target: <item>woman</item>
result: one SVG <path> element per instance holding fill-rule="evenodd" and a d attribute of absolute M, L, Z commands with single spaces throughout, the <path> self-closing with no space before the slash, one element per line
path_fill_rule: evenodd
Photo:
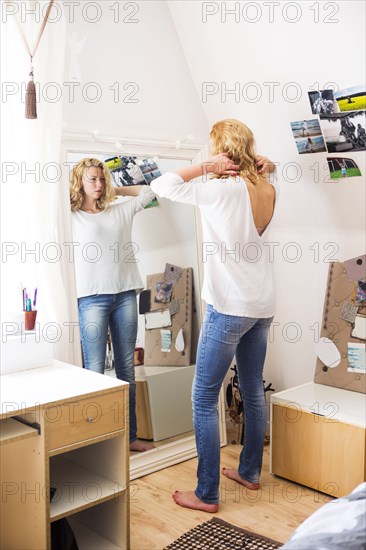
<path fill-rule="evenodd" d="M 130 451 L 146 451 L 154 446 L 136 439 L 136 392 L 134 368 L 134 354 L 137 332 L 137 316 L 136 293 L 143 288 L 134 253 L 137 245 L 132 242 L 131 232 L 134 215 L 148 205 L 155 196 L 149 187 L 144 185 L 124 187 L 115 189 L 111 183 L 111 176 L 107 166 L 102 162 L 93 158 L 84 158 L 72 170 L 70 182 L 70 196 L 72 215 L 72 225 L 79 320 L 83 354 L 85 368 L 104 374 L 108 325 L 110 328 L 114 353 L 116 375 L 118 379 L 129 382 Z M 133 197 L 128 202 L 115 202 L 115 193 L 122 195 L 129 195 Z"/>
<path fill-rule="evenodd" d="M 264 157 L 256 157 L 252 132 L 241 122 L 234 120 L 224 120 L 213 125 L 211 136 L 213 156 L 206 162 L 163 175 L 152 182 L 151 187 L 158 196 L 198 206 L 202 212 L 204 279 L 202 297 L 208 305 L 200 336 L 197 354 L 196 370 L 192 393 L 195 436 L 198 454 L 198 483 L 195 492 L 176 491 L 173 496 L 176 503 L 184 507 L 213 512 L 218 511 L 220 466 L 219 422 L 217 406 L 220 387 L 235 354 L 241 390 L 245 407 L 245 437 L 238 470 L 223 468 L 223 474 L 250 489 L 258 489 L 266 424 L 266 415 L 262 373 L 266 350 L 268 332 L 275 309 L 271 257 L 266 246 L 269 225 L 273 215 L 277 189 L 268 180 L 268 173 L 275 170 L 274 164 Z M 208 173 L 215 175 L 213 179 L 206 178 Z M 199 176 L 201 180 L 191 181 Z"/>
<path fill-rule="evenodd" d="M 311 138 L 308 138 L 306 144 L 305 148 L 307 153 L 314 153 L 314 146 L 313 142 Z"/>

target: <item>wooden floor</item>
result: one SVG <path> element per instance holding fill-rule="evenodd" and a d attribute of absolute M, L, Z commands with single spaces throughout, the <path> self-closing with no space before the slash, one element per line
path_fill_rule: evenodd
<path fill-rule="evenodd" d="M 261 490 L 251 491 L 222 476 L 220 489 L 221 499 L 219 511 L 215 516 L 237 526 L 269 537 L 284 543 L 299 524 L 313 512 L 331 499 L 323 494 L 269 474 L 269 447 L 266 445 L 261 480 Z M 162 549 L 187 531 L 210 518 L 214 515 L 178 507 L 170 496 L 176 489 L 191 490 L 195 488 L 197 458 L 185 462 L 149 475 L 131 482 L 131 550 L 139 550 Z M 221 466 L 236 467 L 241 447 L 237 445 L 229 445 L 221 449 Z"/>

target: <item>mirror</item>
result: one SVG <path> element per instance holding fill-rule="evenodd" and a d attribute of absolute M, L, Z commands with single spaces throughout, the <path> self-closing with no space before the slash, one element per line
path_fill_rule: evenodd
<path fill-rule="evenodd" d="M 192 355 L 189 366 L 175 366 L 145 365 L 136 367 L 138 438 L 151 440 L 156 448 L 142 453 L 131 453 L 130 462 L 131 480 L 195 456 L 196 452 L 193 430 L 190 395 L 198 337 L 203 315 L 203 308 L 200 297 L 202 273 L 202 264 L 200 260 L 201 240 L 199 213 L 193 206 L 158 199 L 158 205 L 144 210 L 136 215 L 133 222 L 132 239 L 142 281 L 146 285 L 147 275 L 164 272 L 166 263 L 185 268 L 192 268 L 193 274 Z M 123 141 L 123 152 L 116 150 L 116 139 L 106 138 L 96 140 L 86 136 L 64 135 L 63 140 L 63 163 L 69 173 L 73 165 L 86 156 L 94 157 L 104 161 L 113 157 L 132 156 L 139 160 L 154 158 L 160 172 L 165 173 L 204 159 L 204 145 L 184 144 L 178 149 L 172 143 L 133 140 Z M 70 295 L 70 319 L 78 323 L 78 318 L 74 266 L 70 263 L 65 267 Z M 72 242 L 70 209 L 67 186 L 65 190 L 65 242 Z M 145 315 L 139 315 L 136 347 L 145 348 Z M 220 401 L 221 426 L 220 435 L 222 444 L 226 444 L 226 438 L 224 406 L 222 397 Z M 82 367 L 81 346 L 77 337 L 74 343 L 74 363 Z M 113 376 L 115 371 L 107 369 L 104 374 Z M 115 183 L 121 182 L 118 174 L 114 174 Z M 129 200 L 124 197 L 117 200 Z M 106 366 L 112 366 L 112 360 Z"/>

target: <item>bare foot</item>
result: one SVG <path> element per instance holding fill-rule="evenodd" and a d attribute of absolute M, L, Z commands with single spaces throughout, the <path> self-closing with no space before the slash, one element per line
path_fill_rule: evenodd
<path fill-rule="evenodd" d="M 211 513 L 216 513 L 218 510 L 218 504 L 209 504 L 205 503 L 198 498 L 193 491 L 186 491 L 182 492 L 176 490 L 172 496 L 175 502 L 180 506 L 192 509 L 199 510 Z"/>
<path fill-rule="evenodd" d="M 249 489 L 253 490 L 257 490 L 261 487 L 259 483 L 252 483 L 246 480 L 239 475 L 238 471 L 233 469 L 227 468 L 222 468 L 222 473 L 228 478 L 236 481 L 244 486 Z"/>
<path fill-rule="evenodd" d="M 144 452 L 155 448 L 155 447 L 152 443 L 143 441 L 137 439 L 134 442 L 130 443 L 130 451 Z"/>

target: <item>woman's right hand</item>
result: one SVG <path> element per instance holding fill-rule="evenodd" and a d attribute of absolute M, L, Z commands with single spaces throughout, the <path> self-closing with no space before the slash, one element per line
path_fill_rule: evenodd
<path fill-rule="evenodd" d="M 204 174 L 211 173 L 218 175 L 222 175 L 235 176 L 238 174 L 240 167 L 233 162 L 227 155 L 223 153 L 219 153 L 203 162 L 202 166 Z"/>

